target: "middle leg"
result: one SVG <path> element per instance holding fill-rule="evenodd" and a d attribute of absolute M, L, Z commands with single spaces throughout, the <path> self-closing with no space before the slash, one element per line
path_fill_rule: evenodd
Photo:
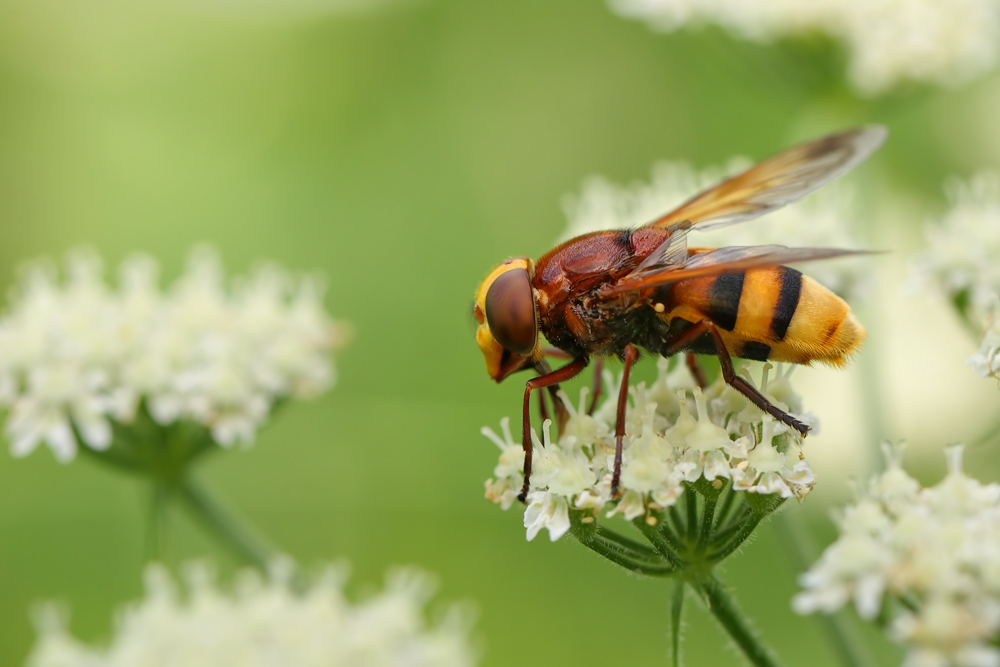
<path fill-rule="evenodd" d="M 615 434 L 616 438 L 616 447 L 611 491 L 613 499 L 619 495 L 618 488 L 620 480 L 622 463 L 623 439 L 625 432 L 625 421 L 630 370 L 639 356 L 638 350 L 634 345 L 630 344 L 625 347 L 624 354 L 624 370 L 618 400 Z"/>

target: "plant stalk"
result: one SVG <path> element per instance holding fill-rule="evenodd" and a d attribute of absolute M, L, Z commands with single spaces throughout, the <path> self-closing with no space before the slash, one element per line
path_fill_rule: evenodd
<path fill-rule="evenodd" d="M 755 667 L 780 667 L 780 663 L 772 651 L 760 639 L 750 625 L 749 620 L 744 616 L 718 579 L 710 574 L 697 579 L 696 584 L 703 592 L 707 600 L 709 609 L 717 621 Z"/>
<path fill-rule="evenodd" d="M 253 531 L 244 525 L 224 509 L 198 484 L 194 480 L 187 478 L 177 483 L 176 492 L 190 513 L 198 520 L 238 558 L 266 571 L 276 557 L 275 550 Z"/>

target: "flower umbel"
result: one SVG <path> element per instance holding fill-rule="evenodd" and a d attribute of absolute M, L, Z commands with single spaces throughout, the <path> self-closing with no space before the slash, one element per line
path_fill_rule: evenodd
<path fill-rule="evenodd" d="M 950 85 L 968 80 L 994 67 L 1000 54 L 1000 5 L 994 0 L 961 0 L 949 2 L 938 0 L 813 0 L 806 2 L 791 0 L 611 0 L 612 9 L 621 16 L 644 21 L 655 30 L 667 32 L 711 22 L 744 39 L 763 42 L 820 32 L 842 42 L 849 52 L 848 79 L 859 92 L 870 95 L 884 92 L 905 81 Z"/>
<path fill-rule="evenodd" d="M 41 609 L 36 618 L 41 635 L 27 663 L 28 667 L 104 667 L 221 665 L 306 667 L 317 665 L 336 667 L 466 667 L 478 662 L 469 640 L 470 619 L 459 607 L 453 607 L 435 624 L 427 622 L 425 607 L 435 587 L 427 575 L 407 569 L 389 573 L 384 590 L 356 604 L 346 598 L 343 589 L 347 577 L 343 567 L 331 567 L 303 592 L 292 585 L 290 564 L 277 563 L 266 579 L 251 571 L 243 571 L 230 591 L 218 586 L 207 567 L 198 564 L 187 569 L 185 587 L 179 587 L 164 568 L 151 565 L 146 572 L 146 598 L 124 609 L 116 624 L 116 632 L 106 647 L 90 647 L 70 636 L 58 611 L 53 606 Z"/>
<path fill-rule="evenodd" d="M 317 394 L 333 384 L 334 375 L 329 353 L 343 338 L 342 328 L 331 321 L 322 306 L 322 291 L 313 279 L 293 277 L 275 266 L 265 266 L 227 287 L 217 255 L 206 249 L 193 251 L 186 272 L 164 291 L 158 287 L 156 262 L 145 256 L 132 256 L 122 264 L 117 288 L 103 280 L 100 259 L 86 250 L 69 253 L 63 280 L 46 262 L 28 265 L 12 295 L 10 309 L 0 320 L 0 405 L 9 411 L 5 427 L 14 456 L 25 456 L 44 441 L 62 462 L 73 459 L 80 443 L 101 452 L 148 420 L 161 429 L 185 422 L 207 430 L 207 439 L 217 444 L 250 443 L 276 404 L 284 399 Z"/>
<path fill-rule="evenodd" d="M 995 259 L 1000 253 L 1000 175 L 983 171 L 967 181 L 954 179 L 947 184 L 946 191 L 950 206 L 940 220 L 927 227 L 928 247 L 914 261 L 914 276 L 912 282 L 913 288 L 931 290 L 942 294 L 954 304 L 960 315 L 976 328 L 988 325 L 996 312 L 997 296 L 1000 292 L 1000 270 Z"/>
<path fill-rule="evenodd" d="M 948 474 L 938 485 L 924 489 L 901 468 L 902 446 L 883 445 L 887 470 L 857 489 L 858 499 L 836 518 L 841 535 L 801 579 L 804 590 L 792 602 L 799 613 L 820 611 L 830 613 L 853 601 L 860 616 L 870 621 L 878 617 L 890 636 L 909 649 L 906 665 L 1000 665 L 1000 535 L 1000 485 L 984 484 L 966 476 L 962 469 L 962 445 L 947 448 Z"/>
<path fill-rule="evenodd" d="M 747 400 L 720 379 L 703 391 L 695 386 L 685 365 L 668 373 L 669 360 L 658 361 L 659 376 L 649 389 L 642 383 L 629 388 L 631 401 L 626 412 L 627 434 L 623 444 L 623 461 L 619 499 L 612 499 L 610 486 L 613 472 L 615 396 L 609 395 L 592 416 L 583 411 L 587 389 L 583 389 L 578 407 L 562 392 L 561 397 L 571 415 L 559 439 L 553 440 L 550 422 L 545 421 L 541 440 L 533 433 L 535 460 L 525 520 L 529 540 L 545 527 L 553 541 L 570 530 L 569 508 L 583 514 L 582 519 L 593 521 L 606 511 L 607 518 L 619 514 L 629 521 L 641 516 L 653 517 L 676 504 L 691 483 L 709 483 L 717 493 L 722 487 L 757 494 L 804 498 L 816 480 L 802 454 L 798 435 L 751 405 Z M 503 450 L 493 479 L 487 481 L 487 498 L 509 509 L 522 483 L 523 454 L 511 436 L 508 419 L 502 422 L 503 439 L 488 428 L 482 431 Z M 759 389 L 778 406 L 789 406 L 770 393 L 772 366 L 764 364 Z M 786 375 L 780 375 L 775 386 L 790 393 Z M 797 397 L 782 395 L 783 400 L 799 402 Z M 609 372 L 604 382 L 614 384 Z M 750 379 L 745 366 L 742 373 Z"/>
<path fill-rule="evenodd" d="M 746 542 L 760 522 L 793 496 L 801 500 L 812 488 L 816 480 L 802 456 L 799 435 L 767 416 L 720 379 L 703 390 L 698 387 L 684 363 L 670 371 L 671 359 L 658 360 L 658 378 L 648 387 L 644 382 L 629 387 L 619 497 L 612 497 L 617 391 L 614 375 L 606 371 L 602 382 L 608 389 L 604 402 L 589 415 L 586 410 L 588 389 L 581 389 L 578 405 L 560 391 L 569 419 L 556 439 L 549 421 L 544 421 L 541 438 L 532 431 L 534 467 L 523 520 L 529 541 L 545 528 L 553 541 L 567 534 L 608 560 L 641 575 L 676 578 L 672 608 L 675 663 L 679 652 L 679 627 L 685 587 L 691 587 L 754 665 L 777 665 L 770 652 L 758 639 L 712 570 Z M 487 428 L 482 431 L 502 451 L 492 479 L 486 481 L 486 498 L 508 510 L 523 484 L 523 455 L 511 436 L 508 419 L 501 420 L 502 437 Z M 740 373 L 775 405 L 815 423 L 801 413 L 801 401 L 791 389 L 788 370 L 773 377 L 771 364 L 764 364 L 757 384 L 744 366 Z M 607 528 L 616 515 L 633 524 L 646 540 L 645 544 Z"/>

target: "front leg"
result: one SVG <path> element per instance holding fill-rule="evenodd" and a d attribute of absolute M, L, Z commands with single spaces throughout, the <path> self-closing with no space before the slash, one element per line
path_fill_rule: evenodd
<path fill-rule="evenodd" d="M 531 465 L 532 457 L 530 417 L 530 395 L 533 390 L 552 386 L 571 379 L 580 373 L 588 364 L 588 357 L 580 356 L 565 366 L 532 379 L 527 382 L 524 396 L 523 409 L 522 445 L 525 456 L 523 472 L 524 480 L 522 490 L 518 497 L 518 501 L 525 502 L 530 484 Z"/>

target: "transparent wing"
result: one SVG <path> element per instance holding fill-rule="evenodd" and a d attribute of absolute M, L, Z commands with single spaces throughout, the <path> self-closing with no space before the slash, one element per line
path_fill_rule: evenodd
<path fill-rule="evenodd" d="M 632 273 L 616 285 L 608 286 L 601 290 L 600 295 L 604 297 L 616 294 L 667 285 L 681 280 L 741 271 L 753 268 L 786 264 L 854 255 L 873 254 L 872 251 L 864 251 L 827 248 L 793 248 L 777 245 L 758 245 L 754 246 L 734 246 L 703 252 L 692 256 L 681 266 L 671 266 L 649 270 L 641 274 Z"/>
<path fill-rule="evenodd" d="M 705 230 L 718 228 L 755 218 L 799 199 L 837 178 L 860 163 L 882 144 L 888 131 L 882 126 L 867 126 L 832 135 L 796 146 L 771 157 L 741 173 L 692 198 L 678 208 L 645 226 L 669 227 L 688 220 L 694 228 Z"/>

